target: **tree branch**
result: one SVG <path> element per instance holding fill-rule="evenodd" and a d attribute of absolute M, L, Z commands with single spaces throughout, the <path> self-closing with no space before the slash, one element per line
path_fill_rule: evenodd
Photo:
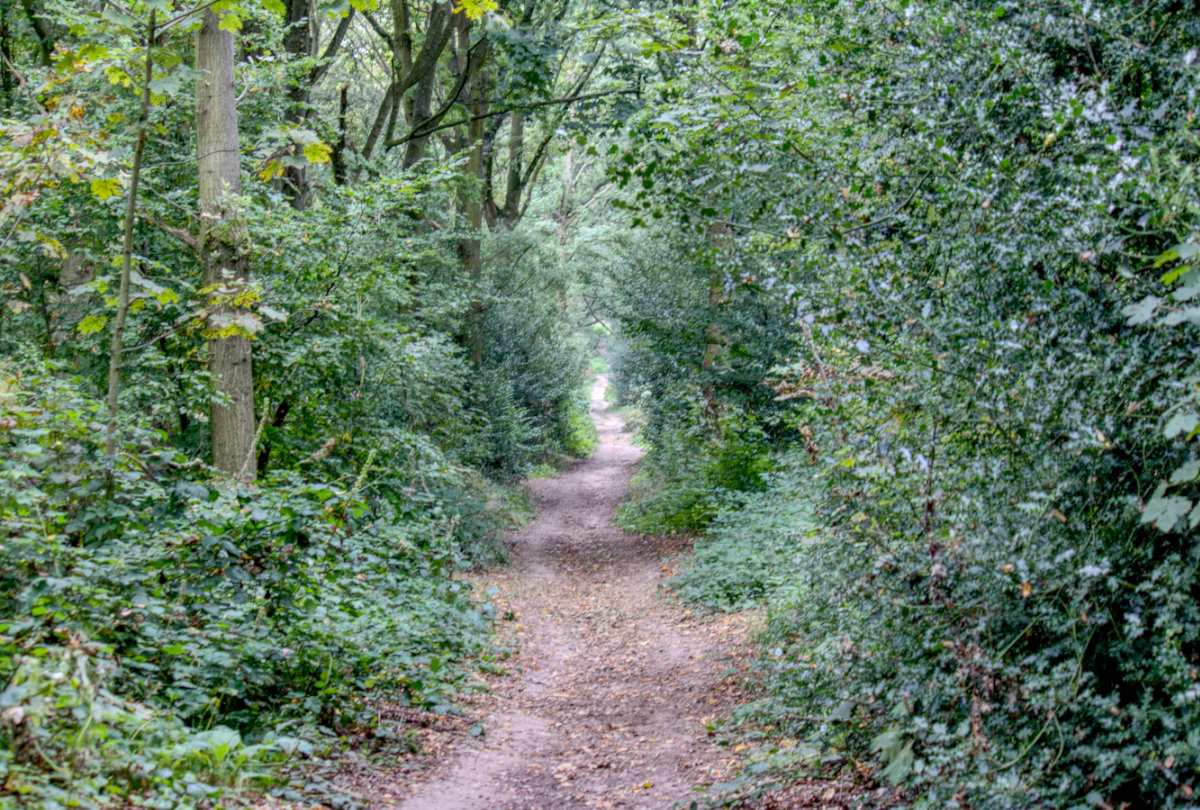
<path fill-rule="evenodd" d="M 323 54 L 319 66 L 310 71 L 309 78 L 310 89 L 315 87 L 324 77 L 332 66 L 333 58 L 337 55 L 355 14 L 355 10 L 351 8 L 349 12 L 342 18 Z"/>
<path fill-rule="evenodd" d="M 387 146 L 390 148 L 418 137 L 423 137 L 441 130 L 463 125 L 478 120 L 508 114 L 515 110 L 528 110 L 616 95 L 638 94 L 638 89 L 628 88 L 619 90 L 605 91 L 572 97 L 555 99 L 519 105 L 512 105 L 501 110 L 492 111 L 480 115 L 467 117 L 426 129 L 420 125 L 404 137 L 388 142 Z"/>

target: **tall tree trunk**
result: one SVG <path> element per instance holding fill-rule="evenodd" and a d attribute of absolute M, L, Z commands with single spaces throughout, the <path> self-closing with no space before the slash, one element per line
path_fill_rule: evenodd
<path fill-rule="evenodd" d="M 107 421 L 105 437 L 105 454 L 110 465 L 115 462 L 118 440 L 119 392 L 120 394 L 124 330 L 130 303 L 130 290 L 132 270 L 133 239 L 137 210 L 137 197 L 147 132 L 151 95 L 150 86 L 153 74 L 153 47 L 155 43 L 156 11 L 152 10 L 147 34 L 142 94 L 136 142 L 130 176 L 130 182 L 123 225 L 123 245 L 118 297 L 118 308 L 111 340 L 107 392 Z M 109 487 L 111 495 L 112 480 L 110 467 Z"/>
<path fill-rule="evenodd" d="M 0 54 L 3 58 L 4 65 L 0 65 L 0 91 L 3 95 L 3 108 L 6 113 L 12 108 L 14 84 L 12 73 L 9 65 L 13 63 L 11 44 L 11 34 L 9 22 L 9 14 L 10 0 L 0 0 Z"/>
<path fill-rule="evenodd" d="M 338 137 L 332 153 L 332 171 L 335 184 L 339 186 L 345 185 L 347 178 L 347 154 L 350 150 L 347 129 L 348 105 L 348 87 L 347 83 L 341 83 L 339 89 Z"/>
<path fill-rule="evenodd" d="M 43 9 L 33 0 L 22 0 L 22 4 L 29 22 L 34 31 L 38 45 L 40 58 L 43 65 L 49 66 L 55 45 L 54 37 L 51 31 L 50 26 L 43 13 Z"/>
<path fill-rule="evenodd" d="M 210 289 L 208 307 L 210 314 L 209 369 L 214 379 L 215 395 L 211 410 L 212 460 L 216 467 L 237 477 L 252 479 L 256 473 L 253 452 L 255 425 L 250 341 L 241 333 L 222 336 L 220 329 L 243 311 L 232 300 L 248 279 L 248 259 L 246 255 L 246 226 L 237 209 L 240 187 L 238 122 L 234 89 L 234 35 L 219 28 L 219 17 L 210 9 L 206 9 L 196 38 L 197 98 L 196 122 L 199 163 L 199 190 L 201 214 L 199 253 L 206 288 Z"/>
<path fill-rule="evenodd" d="M 715 224 L 709 227 L 709 242 L 713 251 L 709 283 L 709 320 L 705 328 L 705 342 L 702 360 L 702 377 L 701 392 L 703 404 L 702 425 L 711 437 L 720 438 L 721 405 L 717 397 L 716 366 L 717 361 L 726 351 L 726 341 L 718 321 L 720 311 L 726 301 L 721 274 L 722 262 L 730 259 L 734 249 L 731 242 L 731 230 L 727 225 Z"/>
<path fill-rule="evenodd" d="M 465 88 L 469 118 L 466 140 L 470 153 L 466 168 L 467 175 L 474 181 L 482 181 L 485 159 L 484 148 L 485 121 L 482 117 L 486 111 L 485 86 L 485 72 L 481 69 L 470 75 Z M 460 249 L 464 269 L 473 287 L 477 290 L 482 277 L 482 251 L 481 232 L 483 224 L 483 202 L 478 184 L 474 189 L 469 189 L 461 197 L 468 233 L 461 241 Z M 476 365 L 481 364 L 483 352 L 482 324 L 483 302 L 477 299 L 472 306 L 469 325 L 470 331 L 469 337 L 471 356 Z M 460 37 L 460 50 L 465 55 L 469 53 L 469 28 L 464 25 Z"/>
<path fill-rule="evenodd" d="M 310 58 L 316 55 L 316 34 L 312 0 L 287 0 L 287 25 L 283 41 L 284 47 L 293 60 Z M 308 171 L 304 166 L 289 166 L 283 175 L 284 189 L 294 209 L 303 210 L 307 207 L 309 191 Z M 295 85 L 288 89 L 290 103 L 286 118 L 289 123 L 302 125 L 307 115 L 311 102 L 311 85 L 306 74 L 297 77 Z"/>

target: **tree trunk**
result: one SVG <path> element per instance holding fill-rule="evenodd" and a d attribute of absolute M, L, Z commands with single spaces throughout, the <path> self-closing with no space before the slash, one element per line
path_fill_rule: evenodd
<path fill-rule="evenodd" d="M 470 154 L 466 168 L 467 175 L 474 181 L 482 181 L 485 158 L 483 141 L 485 122 L 482 116 L 486 110 L 484 70 L 480 69 L 469 78 L 466 87 L 467 109 L 471 119 L 467 125 L 467 143 L 470 149 Z M 461 196 L 468 232 L 462 240 L 460 248 L 464 269 L 470 282 L 477 292 L 482 276 L 482 249 L 483 203 L 478 185 Z M 469 339 L 472 360 L 477 366 L 482 363 L 483 349 L 482 322 L 483 302 L 476 298 L 471 310 Z M 469 33 L 463 33 L 463 53 L 467 51 Z"/>
<path fill-rule="evenodd" d="M 50 26 L 43 13 L 43 9 L 32 0 L 22 0 L 22 4 L 29 22 L 34 31 L 38 45 L 41 62 L 45 66 L 49 66 L 55 45 L 54 37 L 51 31 Z"/>
<path fill-rule="evenodd" d="M 9 112 L 12 106 L 14 85 L 13 76 L 9 65 L 14 63 L 11 46 L 11 33 L 9 25 L 9 0 L 0 0 L 0 54 L 3 58 L 4 65 L 0 66 L 0 91 L 3 95 L 3 108 L 5 113 Z"/>
<path fill-rule="evenodd" d="M 252 479 L 256 474 L 253 450 L 255 426 L 250 342 L 242 332 L 227 333 L 235 317 L 246 312 L 233 302 L 248 280 L 246 227 L 237 210 L 240 187 L 238 122 L 234 89 L 234 36 L 219 28 L 219 17 L 210 9 L 205 10 L 196 38 L 197 96 L 196 122 L 199 163 L 199 189 L 201 216 L 199 255 L 208 294 L 209 326 L 209 368 L 214 380 L 215 394 L 211 410 L 212 460 L 216 467 L 239 478 Z"/>
<path fill-rule="evenodd" d="M 316 56 L 316 34 L 312 0 L 287 0 L 287 27 L 283 39 L 284 47 L 293 60 Z M 296 210 L 303 210 L 307 207 L 309 192 L 308 168 L 301 166 L 288 166 L 283 177 L 285 193 L 289 196 L 292 207 Z M 302 126 L 311 104 L 311 87 L 306 76 L 297 77 L 296 84 L 289 89 L 290 108 L 285 119 L 296 126 Z"/>
<path fill-rule="evenodd" d="M 152 10 L 147 34 L 142 94 L 136 140 L 123 225 L 122 263 L 119 283 L 118 308 L 111 340 L 107 389 L 107 420 L 105 437 L 105 456 L 111 466 L 115 461 L 118 441 L 119 396 L 120 392 L 124 329 L 129 309 L 134 230 L 136 221 L 138 189 L 147 134 L 153 72 L 153 51 L 157 12 Z M 112 467 L 109 472 L 109 491 L 111 497 L 112 485 Z"/>
<path fill-rule="evenodd" d="M 339 89 L 338 138 L 334 146 L 332 157 L 332 171 L 335 184 L 339 186 L 345 185 L 347 178 L 347 155 L 349 148 L 347 128 L 348 106 L 348 87 L 347 83 L 341 83 Z"/>

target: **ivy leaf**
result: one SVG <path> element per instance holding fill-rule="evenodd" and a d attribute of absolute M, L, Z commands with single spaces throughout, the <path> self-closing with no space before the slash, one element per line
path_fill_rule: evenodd
<path fill-rule="evenodd" d="M 910 739 L 891 761 L 881 774 L 891 785 L 897 785 L 904 781 L 912 771 L 914 761 L 913 748 L 913 743 Z"/>
<path fill-rule="evenodd" d="M 1141 517 L 1141 523 L 1153 523 L 1161 531 L 1166 532 L 1171 530 L 1178 521 L 1182 517 L 1192 508 L 1192 501 L 1188 498 L 1177 496 L 1166 497 L 1156 496 L 1149 501 Z"/>

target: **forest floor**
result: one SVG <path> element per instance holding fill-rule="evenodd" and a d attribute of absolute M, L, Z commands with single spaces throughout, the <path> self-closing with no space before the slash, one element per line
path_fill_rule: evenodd
<path fill-rule="evenodd" d="M 350 768 L 339 781 L 344 791 L 369 799 L 371 806 L 412 810 L 532 810 L 685 807 L 706 795 L 701 788 L 737 775 L 745 745 L 730 746 L 713 725 L 744 698 L 740 685 L 752 651 L 748 637 L 754 614 L 702 616 L 659 598 L 659 589 L 691 542 L 688 538 L 633 535 L 616 528 L 612 521 L 641 453 L 602 397 L 607 380 L 602 374 L 594 385 L 592 414 L 601 438 L 595 453 L 557 476 L 528 483 L 537 507 L 537 519 L 512 535 L 512 563 L 471 576 L 477 594 L 492 594 L 501 639 L 514 649 L 507 674 L 491 678 L 487 691 L 468 700 L 463 716 L 417 720 L 413 751 L 386 767 Z M 781 805 L 768 800 L 764 807 L 840 807 L 825 782 L 819 792 Z"/>

